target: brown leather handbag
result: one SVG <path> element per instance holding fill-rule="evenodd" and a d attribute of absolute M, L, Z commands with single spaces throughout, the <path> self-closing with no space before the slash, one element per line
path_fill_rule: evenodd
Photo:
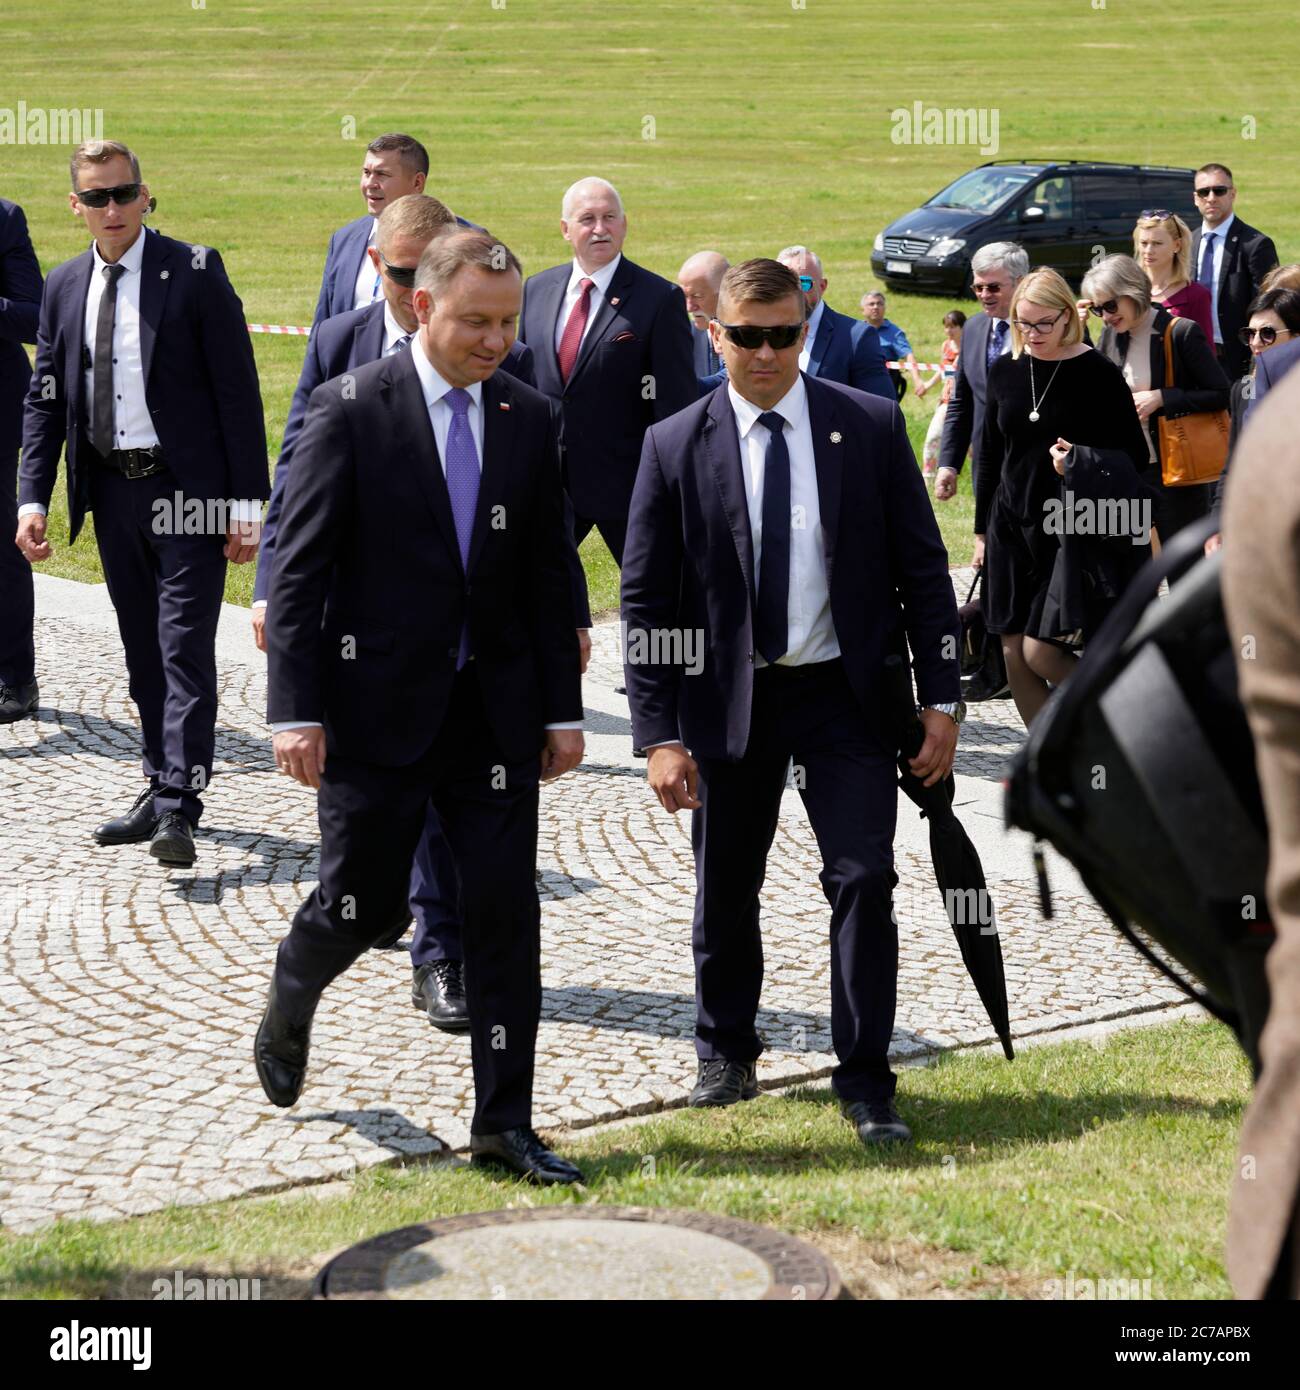
<path fill-rule="evenodd" d="M 1165 487 L 1179 487 L 1213 482 L 1220 476 L 1227 460 L 1230 429 L 1230 415 L 1228 410 L 1186 414 L 1172 418 L 1162 413 L 1157 421 L 1162 478 Z M 1165 387 L 1175 386 L 1172 344 L 1173 327 L 1181 320 L 1173 318 L 1164 332 L 1165 370 Z"/>

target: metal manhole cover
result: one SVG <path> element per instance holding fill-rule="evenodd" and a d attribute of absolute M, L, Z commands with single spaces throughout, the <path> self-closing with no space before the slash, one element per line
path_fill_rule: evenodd
<path fill-rule="evenodd" d="M 766 1227 L 706 1213 L 670 1209 L 566 1206 L 462 1215 L 395 1230 L 352 1247 L 330 1261 L 318 1274 L 312 1294 L 318 1299 L 711 1300 L 837 1299 L 842 1285 L 834 1266 L 811 1245 Z"/>

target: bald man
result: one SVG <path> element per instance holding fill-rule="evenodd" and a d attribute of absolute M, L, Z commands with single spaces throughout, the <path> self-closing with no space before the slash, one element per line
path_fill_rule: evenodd
<path fill-rule="evenodd" d="M 677 283 L 685 298 L 687 313 L 691 320 L 694 349 L 694 368 L 702 397 L 725 380 L 725 366 L 712 345 L 708 324 L 715 315 L 722 278 L 730 265 L 725 257 L 714 251 L 701 251 L 688 258 L 678 272 Z"/>
<path fill-rule="evenodd" d="M 621 565 L 629 505 L 646 427 L 690 405 L 698 396 L 689 323 L 681 291 L 674 284 L 631 262 L 621 253 L 629 223 L 618 191 L 604 179 L 591 177 L 577 181 L 563 194 L 560 231 L 572 250 L 572 259 L 530 277 L 524 287 L 519 337 L 533 350 L 537 388 L 560 403 L 565 484 L 572 502 L 578 544 L 594 527 L 599 530 L 616 562 Z"/>

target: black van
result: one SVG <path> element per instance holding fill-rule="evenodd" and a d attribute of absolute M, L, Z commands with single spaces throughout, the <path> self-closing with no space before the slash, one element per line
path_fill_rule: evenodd
<path fill-rule="evenodd" d="M 875 240 L 871 259 L 873 271 L 889 288 L 960 296 L 969 292 L 971 255 L 982 245 L 1008 240 L 1024 246 L 1032 266 L 1051 265 L 1076 286 L 1086 271 L 1103 255 L 1119 251 L 1131 255 L 1133 226 L 1142 210 L 1157 209 L 1178 213 L 1194 230 L 1201 222 L 1193 200 L 1194 171 L 1190 168 L 1078 161 L 1021 161 L 995 160 L 968 171 L 919 208 L 892 222 Z"/>

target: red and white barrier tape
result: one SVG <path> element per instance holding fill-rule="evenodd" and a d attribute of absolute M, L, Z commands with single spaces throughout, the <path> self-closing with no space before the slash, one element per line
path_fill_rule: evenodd
<path fill-rule="evenodd" d="M 309 336 L 311 332 L 311 327 L 270 324 L 256 324 L 250 323 L 245 325 L 250 333 L 260 333 L 286 335 L 296 335 Z"/>
<path fill-rule="evenodd" d="M 930 363 L 916 362 L 917 369 L 921 371 L 938 371 L 943 369 L 941 363 Z M 886 367 L 890 369 L 901 370 L 905 369 L 907 364 L 900 361 L 895 360 L 886 362 Z"/>

